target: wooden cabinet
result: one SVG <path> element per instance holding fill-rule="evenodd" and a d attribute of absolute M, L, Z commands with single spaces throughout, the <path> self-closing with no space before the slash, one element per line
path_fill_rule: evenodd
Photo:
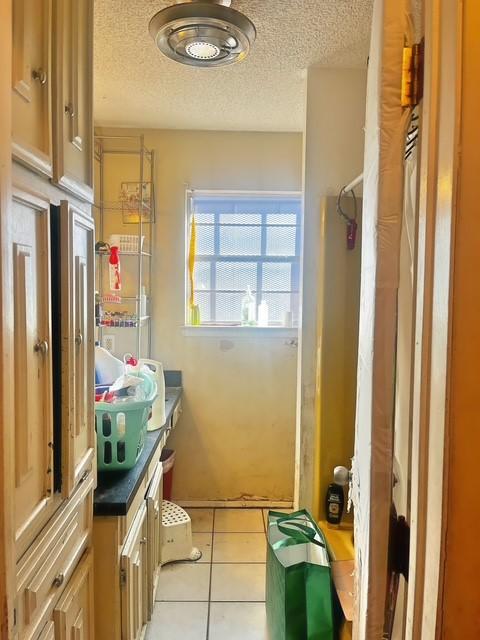
<path fill-rule="evenodd" d="M 148 620 L 152 615 L 154 606 L 155 596 L 161 565 L 161 532 L 162 512 L 161 514 L 163 487 L 163 464 L 158 462 L 146 495 L 148 537 L 147 546 L 147 590 Z"/>
<path fill-rule="evenodd" d="M 64 493 L 70 495 L 86 471 L 91 469 L 95 459 L 94 406 L 94 229 L 93 220 L 64 201 L 61 205 L 60 216 L 61 328 L 62 414 L 63 439 L 62 478 Z"/>
<path fill-rule="evenodd" d="M 55 640 L 94 640 L 94 629 L 93 604 L 94 600 L 93 585 L 93 570 L 92 551 L 87 551 L 77 568 L 54 611 Z"/>
<path fill-rule="evenodd" d="M 39 636 L 38 635 L 38 640 L 55 640 L 55 633 L 54 622 L 49 620 L 43 628 Z"/>
<path fill-rule="evenodd" d="M 14 194 L 11 225 L 11 241 L 8 253 L 13 262 L 13 287 L 11 300 L 13 305 L 14 338 L 13 351 L 14 381 L 14 406 L 15 444 L 14 477 L 15 540 L 18 557 L 49 516 L 53 507 L 53 462 L 52 458 L 53 438 L 51 342 L 50 302 L 50 254 L 49 203 L 25 192 L 16 190 Z"/>
<path fill-rule="evenodd" d="M 139 640 L 148 617 L 147 596 L 147 510 L 144 502 L 137 513 L 127 536 L 120 560 L 121 582 L 121 608 L 122 630 L 122 640 Z"/>
<path fill-rule="evenodd" d="M 53 13 L 54 37 L 53 58 L 55 73 L 55 81 L 53 87 L 53 114 L 54 180 L 61 186 L 87 201 L 93 201 L 93 120 L 92 111 L 93 43 L 92 39 L 93 27 L 93 0 L 53 0 Z"/>
<path fill-rule="evenodd" d="M 51 0 L 13 0 L 13 44 L 12 69 L 12 121 L 13 153 L 16 159 L 37 171 L 48 176 L 52 176 L 51 120 Z"/>
<path fill-rule="evenodd" d="M 89 203 L 92 197 L 93 134 L 92 111 L 92 0 L 12 0 L 13 16 L 7 7 L 2 14 L 7 65 L 12 77 L 2 86 L 3 106 L 7 92 L 10 102 L 0 118 L 0 129 L 11 132 L 13 162 L 10 166 L 2 156 L 1 274 L 3 370 L 5 381 L 2 399 L 4 418 L 0 425 L 0 439 L 6 446 L 0 481 L 5 499 L 1 537 L 8 574 L 4 580 L 2 629 L 6 637 L 16 640 L 93 640 L 93 562 L 88 550 L 91 546 L 93 509 L 93 488 L 96 476 L 93 398 L 94 386 L 94 232 Z M 10 68 L 10 34 L 13 42 Z"/>
<path fill-rule="evenodd" d="M 16 596 L 15 600 L 17 637 L 28 639 L 37 637 L 37 632 L 45 625 L 45 615 L 50 616 L 54 606 L 73 573 L 80 558 L 90 542 L 92 520 L 93 474 L 90 474 L 81 484 L 70 500 L 64 502 L 18 563 L 16 579 Z"/>

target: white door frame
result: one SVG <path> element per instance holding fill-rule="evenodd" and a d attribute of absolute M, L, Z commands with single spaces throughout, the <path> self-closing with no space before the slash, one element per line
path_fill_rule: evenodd
<path fill-rule="evenodd" d="M 459 133 L 462 3 L 449 0 L 426 0 L 424 9 L 425 23 L 425 67 L 422 134 L 420 153 L 420 175 L 414 381 L 413 392 L 411 541 L 406 630 L 406 638 L 413 640 L 432 640 L 438 636 L 445 535 L 444 495 L 448 480 L 446 476 L 448 400 L 449 351 L 451 319 L 451 271 L 453 263 L 453 242 Z"/>

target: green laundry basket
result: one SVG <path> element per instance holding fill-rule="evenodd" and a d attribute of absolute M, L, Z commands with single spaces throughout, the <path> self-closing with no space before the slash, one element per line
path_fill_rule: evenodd
<path fill-rule="evenodd" d="M 99 471 L 115 471 L 128 470 L 134 467 L 143 449 L 148 421 L 152 406 L 157 396 L 157 386 L 152 376 L 146 373 L 140 372 L 136 374 L 143 379 L 143 387 L 145 391 L 146 399 L 142 401 L 133 401 L 121 403 L 95 402 L 95 426 L 97 437 L 97 467 Z"/>

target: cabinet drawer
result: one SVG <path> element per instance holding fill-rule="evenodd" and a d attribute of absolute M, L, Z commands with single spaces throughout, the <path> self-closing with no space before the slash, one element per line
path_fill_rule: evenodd
<path fill-rule="evenodd" d="M 91 473 L 89 478 L 84 481 L 72 498 L 60 511 L 53 520 L 43 531 L 19 563 L 17 574 L 17 597 L 16 601 L 17 619 L 17 626 L 21 639 L 35 637 L 34 631 L 37 627 L 40 619 L 47 615 L 58 599 L 74 570 L 79 559 L 88 545 L 91 527 L 93 478 Z"/>
<path fill-rule="evenodd" d="M 81 560 L 54 611 L 55 635 L 56 640 L 94 640 L 93 611 L 93 569 L 92 552 L 88 550 Z"/>

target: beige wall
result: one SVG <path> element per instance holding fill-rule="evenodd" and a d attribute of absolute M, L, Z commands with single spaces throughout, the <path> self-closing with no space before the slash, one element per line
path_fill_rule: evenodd
<path fill-rule="evenodd" d="M 357 240 L 356 251 L 346 251 L 345 225 L 336 212 L 335 199 L 340 189 L 362 172 L 366 89 L 366 71 L 357 69 L 332 69 L 312 68 L 308 70 L 306 118 L 304 136 L 304 187 L 305 197 L 303 275 L 303 323 L 299 369 L 301 373 L 298 398 L 299 408 L 299 422 L 296 472 L 298 480 L 299 502 L 318 516 L 323 516 L 324 497 L 328 483 L 332 481 L 333 466 L 342 464 L 348 466 L 353 452 L 357 353 L 358 306 L 360 274 L 360 234 Z"/>
<path fill-rule="evenodd" d="M 261 498 L 279 501 L 292 501 L 294 487 L 295 425 L 297 348 L 289 343 L 292 338 L 253 335 L 246 338 L 234 333 L 193 336 L 183 331 L 185 295 L 185 188 L 244 190 L 302 190 L 302 134 L 286 134 L 149 130 L 145 131 L 146 145 L 156 150 L 157 192 L 156 252 L 153 274 L 153 315 L 154 321 L 153 356 L 163 362 L 166 368 L 182 369 L 185 391 L 183 417 L 168 444 L 177 451 L 173 497 L 178 501 L 199 500 L 232 500 Z"/>

